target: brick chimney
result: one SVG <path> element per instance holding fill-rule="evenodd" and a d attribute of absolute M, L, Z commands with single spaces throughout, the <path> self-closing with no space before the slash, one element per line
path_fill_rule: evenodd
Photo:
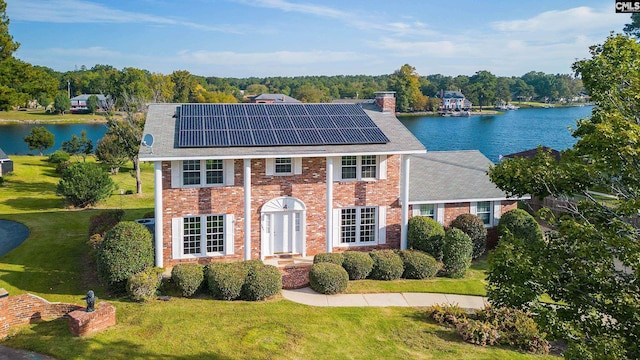
<path fill-rule="evenodd" d="M 382 112 L 387 113 L 395 114 L 396 105 L 395 92 L 393 91 L 382 91 L 378 92 L 375 92 L 376 97 L 375 99 L 376 105 L 380 108 Z"/>

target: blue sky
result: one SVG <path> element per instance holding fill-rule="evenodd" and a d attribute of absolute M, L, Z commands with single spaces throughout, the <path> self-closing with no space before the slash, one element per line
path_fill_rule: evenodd
<path fill-rule="evenodd" d="M 519 76 L 533 70 L 548 73 L 570 73 L 572 62 L 589 56 L 588 47 L 603 42 L 611 31 L 621 32 L 623 25 L 631 21 L 629 14 L 615 14 L 612 0 L 531 0 L 493 1 L 465 0 L 454 1 L 410 0 L 179 0 L 6 0 L 11 33 L 21 45 L 15 56 L 25 61 L 63 71 L 98 64 L 108 64 L 117 68 L 134 67 L 167 74 L 177 70 L 187 70 L 196 75 L 226 77 L 324 75 L 389 74 L 406 63 L 414 66 L 419 74 L 471 75 L 481 69 L 501 76 Z"/>

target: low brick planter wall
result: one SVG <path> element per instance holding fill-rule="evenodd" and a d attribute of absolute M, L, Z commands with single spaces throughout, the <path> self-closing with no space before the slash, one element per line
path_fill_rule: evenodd
<path fill-rule="evenodd" d="M 278 268 L 282 275 L 282 284 L 284 289 L 296 289 L 308 286 L 309 284 L 309 274 L 312 264 L 293 264 Z"/>
<path fill-rule="evenodd" d="M 50 302 L 38 296 L 31 294 L 23 294 L 15 296 L 9 296 L 6 290 L 0 288 L 0 339 L 6 337 L 9 333 L 10 328 L 14 326 L 20 326 L 44 320 L 52 320 L 70 316 L 71 313 L 78 312 L 84 313 L 85 308 L 79 305 L 75 304 L 55 302 Z M 105 323 L 110 324 L 105 326 L 91 326 L 90 328 L 99 328 L 99 330 L 115 324 L 115 307 L 109 303 L 101 302 L 100 308 L 105 308 L 104 312 L 106 317 L 114 320 L 103 321 L 99 321 L 100 324 Z"/>
<path fill-rule="evenodd" d="M 94 312 L 86 312 L 84 308 L 80 310 L 73 311 L 68 314 L 69 322 L 69 329 L 73 336 L 83 336 L 100 331 L 108 327 L 115 325 L 116 321 L 116 309 L 112 304 L 105 302 L 99 303 Z"/>

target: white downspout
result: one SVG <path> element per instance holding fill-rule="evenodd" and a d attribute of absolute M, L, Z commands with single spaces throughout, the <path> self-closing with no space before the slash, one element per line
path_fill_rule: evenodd
<path fill-rule="evenodd" d="M 401 176 L 402 180 L 401 187 L 401 197 L 402 195 L 401 204 L 402 215 L 401 218 L 401 237 L 400 248 L 403 250 L 407 249 L 408 239 L 407 233 L 408 235 L 409 204 L 409 183 L 410 163 L 410 159 L 409 155 L 402 155 L 402 169 Z"/>
<path fill-rule="evenodd" d="M 244 159 L 244 260 L 251 260 L 251 159 Z"/>
<path fill-rule="evenodd" d="M 326 160 L 326 253 L 332 253 L 333 235 L 333 217 L 333 180 L 334 182 L 333 176 L 334 172 L 333 165 L 333 157 L 327 157 Z"/>
<path fill-rule="evenodd" d="M 162 195 L 163 191 L 162 184 L 162 162 L 157 160 L 154 164 L 154 188 L 155 210 L 154 208 L 155 226 L 154 232 L 155 240 L 155 266 L 161 268 L 163 267 L 163 200 Z"/>

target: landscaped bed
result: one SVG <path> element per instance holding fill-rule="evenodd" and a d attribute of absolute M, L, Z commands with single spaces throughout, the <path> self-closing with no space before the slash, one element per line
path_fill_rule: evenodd
<path fill-rule="evenodd" d="M 99 301 L 107 300 L 117 307 L 117 325 L 103 332 L 86 338 L 71 337 L 65 319 L 32 324 L 0 343 L 4 345 L 32 350 L 48 354 L 60 359 L 212 358 L 231 359 L 291 358 L 488 359 L 532 359 L 552 358 L 529 355 L 502 348 L 482 347 L 464 343 L 454 331 L 427 319 L 425 309 L 399 308 L 318 308 L 292 303 L 278 296 L 262 302 L 228 301 L 214 300 L 205 292 L 188 299 L 173 296 L 170 301 L 153 300 L 148 303 L 135 303 L 123 297 L 111 297 L 96 281 L 95 271 L 88 259 L 87 230 L 90 216 L 96 214 L 96 210 L 79 211 L 62 208 L 62 200 L 54 194 L 58 179 L 51 166 L 38 157 L 15 156 L 16 170 L 14 175 L 9 176 L 0 191 L 0 219 L 19 220 L 29 228 L 31 235 L 24 244 L 0 259 L 0 286 L 13 295 L 29 292 L 50 300 L 83 304 L 82 298 L 89 289 L 94 289 Z M 380 287 L 373 292 L 394 291 L 421 291 L 484 295 L 484 262 L 474 265 L 463 279 L 400 280 L 380 282 L 369 280 L 350 281 L 347 292 L 363 292 Z M 143 195 L 115 195 L 100 207 L 111 209 L 124 208 L 127 221 L 138 218 L 153 208 L 151 165 L 143 164 Z M 120 189 L 133 189 L 135 181 L 125 168 L 115 179 Z"/>

